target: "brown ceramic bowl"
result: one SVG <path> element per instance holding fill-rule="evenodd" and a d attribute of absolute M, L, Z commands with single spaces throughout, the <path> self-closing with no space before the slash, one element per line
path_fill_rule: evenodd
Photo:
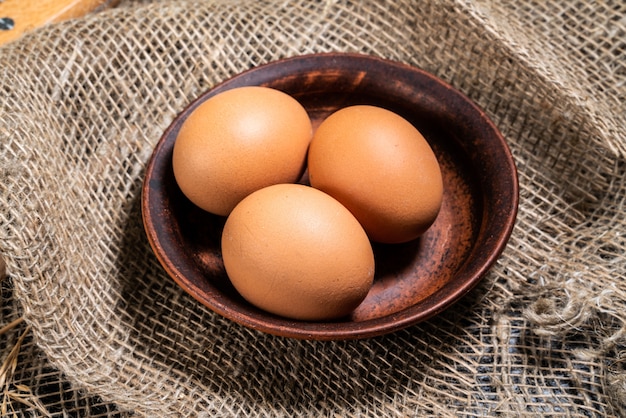
<path fill-rule="evenodd" d="M 222 83 L 200 96 L 176 118 L 158 143 L 147 167 L 142 198 L 144 224 L 150 244 L 166 271 L 188 293 L 215 312 L 251 328 L 277 335 L 306 339 L 334 340 L 371 337 L 398 330 L 436 315 L 457 301 L 478 283 L 505 248 L 515 222 L 518 202 L 518 186 L 516 169 L 508 147 L 498 130 L 483 112 L 465 96 L 432 75 L 414 67 L 369 56 L 331 53 L 294 57 L 253 68 Z M 223 267 L 220 249 L 220 236 L 225 219 L 202 211 L 185 198 L 174 180 L 171 164 L 173 144 L 183 120 L 202 102 L 221 91 L 245 85 L 262 85 L 288 92 L 304 105 L 316 126 L 330 113 L 342 107 L 355 104 L 371 104 L 387 108 L 406 118 L 420 130 L 431 145 L 440 163 L 444 181 L 444 198 L 440 213 L 434 224 L 421 238 L 405 244 L 374 245 L 377 270 L 373 287 L 364 301 L 349 317 L 330 322 L 304 322 L 279 317 L 256 308 L 245 301 L 231 285 Z"/>

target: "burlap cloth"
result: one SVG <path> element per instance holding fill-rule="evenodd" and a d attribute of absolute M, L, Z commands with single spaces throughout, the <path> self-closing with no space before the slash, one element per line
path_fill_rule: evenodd
<path fill-rule="evenodd" d="M 512 0 L 346 1 L 249 1 L 233 2 L 201 1 L 122 2 L 118 8 L 40 30 L 0 50 L 0 251 L 7 260 L 9 279 L 3 283 L 2 324 L 23 315 L 24 325 L 1 337 L 8 350 L 27 329 L 13 378 L 5 387 L 5 410 L 77 416 L 137 415 L 142 416 L 499 416 L 621 416 L 626 409 L 626 4 L 622 0 L 594 2 Z M 432 72 L 467 94 L 486 110 L 508 140 L 519 170 L 521 194 L 518 221 L 505 253 L 480 285 L 459 303 L 432 320 L 386 336 L 357 341 L 317 342 L 285 339 L 248 330 L 210 312 L 178 288 L 159 265 L 148 244 L 142 227 L 139 200 L 143 171 L 153 146 L 173 118 L 190 100 L 224 78 L 258 64 L 283 57 L 320 51 L 356 51 L 407 62 Z M 23 395 L 30 405 L 6 395 L 7 390 Z"/>

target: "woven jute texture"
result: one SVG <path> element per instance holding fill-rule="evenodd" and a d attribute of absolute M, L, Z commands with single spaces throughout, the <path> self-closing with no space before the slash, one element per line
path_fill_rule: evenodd
<path fill-rule="evenodd" d="M 509 0 L 224 1 L 166 1 L 125 1 L 114 9 L 44 28 L 0 49 L 0 251 L 6 259 L 9 279 L 3 283 L 2 324 L 23 316 L 23 325 L 1 337 L 9 349 L 25 331 L 11 389 L 32 402 L 25 412 L 74 415 L 211 416 L 625 416 L 626 398 L 626 3 L 620 0 L 592 2 Z M 385 336 L 355 341 L 323 342 L 291 340 L 255 332 L 226 320 L 199 305 L 168 277 L 151 251 L 143 230 L 139 201 L 145 165 L 162 132 L 187 103 L 217 82 L 253 66 L 284 57 L 323 51 L 359 52 L 405 62 L 432 72 L 468 95 L 487 112 L 509 143 L 519 171 L 520 205 L 517 223 L 505 252 L 477 288 L 445 312 L 424 323 Z M 55 396 L 46 396 L 45 385 Z"/>

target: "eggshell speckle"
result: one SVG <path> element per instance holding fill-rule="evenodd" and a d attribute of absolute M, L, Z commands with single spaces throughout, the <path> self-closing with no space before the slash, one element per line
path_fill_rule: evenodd
<path fill-rule="evenodd" d="M 299 102 L 289 95 L 278 90 L 257 86 L 230 89 L 212 97 L 201 104 L 190 114 L 181 127 L 174 145 L 172 160 L 175 179 L 183 193 L 195 204 L 206 211 L 219 215 L 227 216 L 238 202 L 252 192 L 268 185 L 298 181 L 305 169 L 307 149 L 312 136 L 311 121 L 306 111 Z"/>
<path fill-rule="evenodd" d="M 308 186 L 296 184 L 281 184 L 264 188 L 249 195 L 238 204 L 227 219 L 222 236 L 222 253 L 226 271 L 233 285 L 244 298 L 257 307 L 275 314 L 299 320 L 326 320 L 347 315 L 362 302 L 372 285 L 374 273 L 374 257 L 371 245 L 365 232 L 359 223 L 345 207 L 327 194 Z"/>
<path fill-rule="evenodd" d="M 426 231 L 437 217 L 443 199 L 443 183 L 439 164 L 431 147 L 419 131 L 408 121 L 395 113 L 379 107 L 358 104 L 338 110 L 322 122 L 315 133 L 309 149 L 308 160 L 309 177 L 311 185 L 331 195 L 348 208 L 360 222 L 372 240 L 385 243 L 397 243 L 409 241 L 418 237 Z"/>

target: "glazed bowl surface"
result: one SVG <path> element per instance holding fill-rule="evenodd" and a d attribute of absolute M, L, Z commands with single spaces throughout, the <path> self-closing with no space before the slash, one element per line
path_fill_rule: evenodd
<path fill-rule="evenodd" d="M 518 180 L 514 160 L 502 135 L 482 110 L 464 95 L 433 75 L 412 66 L 367 55 L 328 53 L 293 57 L 258 66 L 228 79 L 201 95 L 177 116 L 157 144 L 147 167 L 142 192 L 142 214 L 148 240 L 160 262 L 173 280 L 198 301 L 217 313 L 250 328 L 280 336 L 304 339 L 333 340 L 373 337 L 401 329 L 432 317 L 459 300 L 481 280 L 502 253 L 512 232 L 518 208 Z M 298 100 L 307 110 L 315 128 L 332 112 L 349 105 L 366 104 L 384 107 L 404 117 L 420 130 L 437 156 L 444 181 L 443 203 L 436 221 L 421 238 L 402 244 L 373 244 L 376 266 L 374 283 L 367 297 L 350 316 L 334 321 L 319 322 L 297 321 L 270 314 L 251 305 L 238 294 L 227 277 L 221 257 L 220 240 L 225 218 L 207 213 L 193 205 L 178 188 L 172 171 L 172 150 L 179 129 L 190 113 L 205 100 L 225 90 L 248 85 L 267 86 L 286 92 Z"/>

